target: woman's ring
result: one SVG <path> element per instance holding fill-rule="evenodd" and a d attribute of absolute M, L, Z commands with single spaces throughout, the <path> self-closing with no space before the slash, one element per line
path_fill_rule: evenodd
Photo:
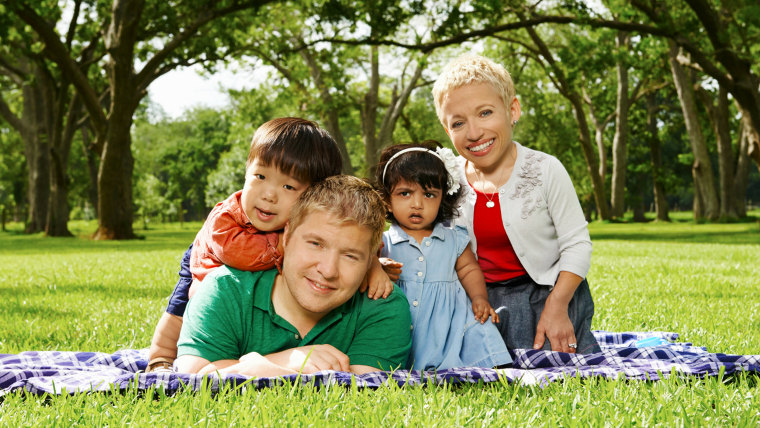
<path fill-rule="evenodd" d="M 575 349 L 577 348 L 577 344 L 575 343 L 571 343 L 567 345 L 569 346 L 568 347 Z"/>

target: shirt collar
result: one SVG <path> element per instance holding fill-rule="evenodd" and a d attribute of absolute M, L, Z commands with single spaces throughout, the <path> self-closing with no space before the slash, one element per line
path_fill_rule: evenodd
<path fill-rule="evenodd" d="M 259 309 L 268 312 L 271 314 L 275 313 L 272 305 L 271 298 L 274 282 L 278 273 L 277 269 L 272 269 L 263 272 L 256 285 L 254 292 L 253 306 Z"/>
<path fill-rule="evenodd" d="M 388 231 L 388 235 L 392 244 L 395 244 L 406 241 L 413 241 L 413 239 L 394 221 L 391 225 Z M 448 224 L 450 222 L 440 222 L 435 225 L 432 233 L 430 236 L 431 239 L 436 238 L 442 241 L 446 240 L 445 239 L 444 229 Z"/>
<path fill-rule="evenodd" d="M 228 211 L 234 220 L 238 225 L 243 226 L 251 225 L 251 222 L 247 216 L 243 208 L 241 199 L 242 195 L 242 189 L 232 195 L 232 197 L 228 199 L 229 204 L 228 207 Z"/>

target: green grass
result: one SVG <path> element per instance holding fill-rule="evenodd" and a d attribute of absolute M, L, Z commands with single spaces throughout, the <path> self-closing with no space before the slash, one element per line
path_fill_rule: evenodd
<path fill-rule="evenodd" d="M 599 426 L 661 425 L 665 426 L 718 425 L 757 426 L 760 421 L 760 392 L 757 375 L 742 375 L 725 378 L 673 379 L 656 383 L 573 379 L 540 388 L 497 384 L 400 388 L 391 385 L 377 390 L 335 387 L 317 389 L 285 386 L 266 390 L 224 391 L 218 394 L 182 392 L 172 397 L 135 392 L 54 397 L 11 394 L 0 403 L 0 426 L 187 425 L 217 426 L 236 425 L 427 425 L 446 426 L 540 425 Z M 0 235 L 0 353 L 15 353 L 28 350 L 114 351 L 119 349 L 148 347 L 154 325 L 174 284 L 180 256 L 200 224 L 169 225 L 146 231 L 138 230 L 145 239 L 131 242 L 95 242 L 86 238 L 96 227 L 91 223 L 72 223 L 72 230 L 79 238 L 48 238 L 22 235 L 15 223 Z M 705 346 L 712 352 L 760 355 L 760 223 L 692 224 L 685 213 L 673 223 L 594 223 L 590 227 L 595 249 L 589 279 L 597 307 L 593 328 L 613 331 L 660 330 L 679 332 L 682 340 Z"/>

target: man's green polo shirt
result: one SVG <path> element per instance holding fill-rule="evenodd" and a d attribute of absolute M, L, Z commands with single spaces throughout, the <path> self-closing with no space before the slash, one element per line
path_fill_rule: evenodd
<path fill-rule="evenodd" d="M 411 345 L 411 320 L 408 302 L 402 291 L 396 286 L 388 298 L 373 300 L 358 292 L 345 303 L 332 311 L 319 321 L 305 337 L 301 337 L 297 329 L 275 312 L 271 300 L 272 290 L 277 271 L 249 272 L 223 266 L 208 274 L 198 291 L 188 304 L 178 344 L 178 355 L 191 355 L 201 357 L 212 362 L 227 359 L 235 360 L 248 353 L 255 352 L 264 355 L 302 346 L 318 344 L 330 344 L 348 356 L 352 365 L 365 365 L 383 369 L 404 368 Z"/>

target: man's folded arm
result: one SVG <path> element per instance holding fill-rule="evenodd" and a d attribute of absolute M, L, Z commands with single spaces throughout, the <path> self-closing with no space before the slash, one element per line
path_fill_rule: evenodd
<path fill-rule="evenodd" d="M 226 374 L 240 374 L 248 376 L 265 377 L 281 376 L 299 373 L 314 373 L 325 370 L 346 371 L 358 374 L 380 371 L 380 368 L 363 365 L 349 365 L 347 356 L 330 345 L 316 345 L 290 349 L 264 356 L 257 353 L 249 353 L 237 360 L 222 360 L 211 362 L 201 357 L 190 355 L 184 355 L 177 359 L 175 366 L 179 372 L 203 374 L 213 373 Z"/>
<path fill-rule="evenodd" d="M 274 364 L 265 357 L 255 353 L 248 353 L 239 360 L 222 360 L 211 362 L 201 357 L 189 355 L 184 355 L 176 360 L 175 365 L 179 372 L 192 373 L 196 373 L 202 375 L 212 373 L 218 373 L 222 375 L 229 374 L 239 374 L 248 376 L 263 377 L 270 377 L 294 374 L 297 373 L 290 369 Z"/>

